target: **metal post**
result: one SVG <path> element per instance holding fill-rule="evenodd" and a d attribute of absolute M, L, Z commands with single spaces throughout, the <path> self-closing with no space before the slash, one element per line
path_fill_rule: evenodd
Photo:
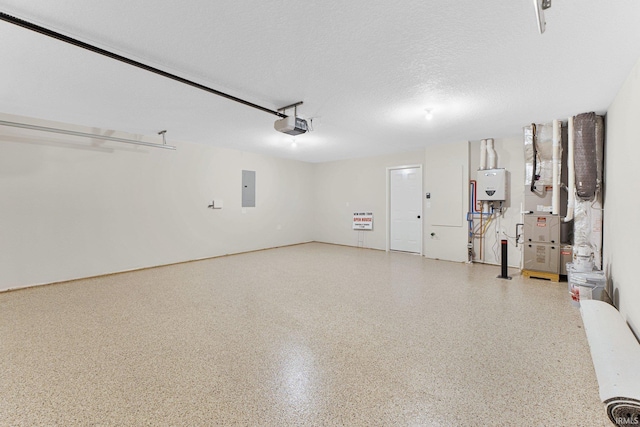
<path fill-rule="evenodd" d="M 501 241 L 501 275 L 496 277 L 503 279 L 511 280 L 512 279 L 508 274 L 507 269 L 508 261 L 507 257 L 508 257 L 507 253 L 508 247 L 508 241 L 504 239 L 502 240 Z"/>

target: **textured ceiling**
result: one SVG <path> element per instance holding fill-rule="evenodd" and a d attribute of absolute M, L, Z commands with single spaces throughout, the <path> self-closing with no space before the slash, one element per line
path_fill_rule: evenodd
<path fill-rule="evenodd" d="M 640 54 L 640 0 L 555 0 L 547 13 L 547 31 L 539 36 L 532 0 L 441 1 L 423 0 L 396 2 L 368 0 L 305 2 L 290 0 L 256 1 L 231 1 L 110 0 L 105 2 L 32 0 L 0 0 L 0 10 L 272 109 L 303 100 L 298 115 L 314 118 L 314 132 L 296 137 L 297 147 L 291 148 L 291 137 L 272 130 L 276 117 L 0 21 L 0 112 L 151 135 L 166 128 L 168 143 L 189 141 L 315 162 L 417 149 L 432 144 L 519 135 L 523 125 L 590 111 L 604 113 Z M 424 120 L 424 109 L 433 110 L 433 120 Z"/>

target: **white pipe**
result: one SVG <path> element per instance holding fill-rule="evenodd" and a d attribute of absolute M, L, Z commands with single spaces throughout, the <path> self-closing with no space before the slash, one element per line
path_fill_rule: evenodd
<path fill-rule="evenodd" d="M 523 242 L 518 246 L 520 250 L 520 259 L 519 266 L 520 270 L 524 270 L 524 252 L 523 248 L 524 246 L 524 242 Z M 524 211 L 524 202 L 520 202 L 520 207 L 521 223 L 524 224 L 524 216 L 525 212 Z"/>
<path fill-rule="evenodd" d="M 486 140 L 487 147 L 486 145 L 487 153 L 487 168 L 490 169 L 495 169 L 497 166 L 497 154 L 494 148 L 494 142 L 493 138 L 490 138 Z"/>
<path fill-rule="evenodd" d="M 560 157 L 561 125 L 559 120 L 553 120 L 553 131 L 552 148 L 553 148 L 552 157 L 552 214 L 557 215 L 559 214 L 560 195 L 559 191 L 560 169 Z"/>
<path fill-rule="evenodd" d="M 493 139 L 489 138 L 484 140 L 486 145 L 486 169 L 496 169 L 496 153 L 493 147 Z M 489 202 L 484 200 L 483 205 L 483 213 L 489 213 Z"/>
<path fill-rule="evenodd" d="M 568 192 L 567 213 L 564 222 L 569 222 L 574 219 L 575 197 L 575 178 L 574 155 L 574 121 L 573 117 L 568 117 L 568 159 L 567 163 L 568 171 Z"/>
<path fill-rule="evenodd" d="M 487 145 L 487 140 L 482 138 L 481 142 L 480 161 L 480 165 L 479 169 L 483 170 L 487 169 L 487 156 L 488 152 Z M 483 201 L 482 206 L 481 227 L 484 219 L 484 214 L 489 212 L 489 201 Z M 484 262 L 484 253 L 483 251 L 484 235 L 480 235 L 480 251 L 482 255 L 481 258 L 481 262 Z"/>

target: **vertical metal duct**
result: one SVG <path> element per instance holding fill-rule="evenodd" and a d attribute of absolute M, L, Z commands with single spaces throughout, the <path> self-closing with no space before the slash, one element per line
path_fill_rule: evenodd
<path fill-rule="evenodd" d="M 604 147 L 603 118 L 592 112 L 578 115 L 574 119 L 574 157 L 576 193 L 574 223 L 574 254 L 580 253 L 586 257 L 591 252 L 595 267 L 601 269 L 602 263 L 602 192 L 603 151 Z"/>
<path fill-rule="evenodd" d="M 593 200 L 597 190 L 601 183 L 602 164 L 603 138 L 603 133 L 602 118 L 597 116 L 594 112 L 580 114 L 574 118 L 574 155 L 576 194 L 581 200 Z"/>

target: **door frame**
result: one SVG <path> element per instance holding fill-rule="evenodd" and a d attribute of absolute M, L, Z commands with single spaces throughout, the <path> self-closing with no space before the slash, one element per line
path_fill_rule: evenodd
<path fill-rule="evenodd" d="M 386 252 L 390 252 L 390 227 L 391 229 L 390 218 L 391 209 L 390 202 L 390 192 L 391 172 L 392 170 L 411 169 L 416 168 L 419 170 L 420 180 L 420 192 L 421 196 L 420 211 L 420 256 L 423 256 L 424 235 L 424 212 L 423 214 L 424 206 L 424 202 L 422 199 L 422 195 L 424 188 L 423 165 L 419 164 L 414 165 L 408 165 L 388 167 L 386 169 L 386 248 Z"/>

